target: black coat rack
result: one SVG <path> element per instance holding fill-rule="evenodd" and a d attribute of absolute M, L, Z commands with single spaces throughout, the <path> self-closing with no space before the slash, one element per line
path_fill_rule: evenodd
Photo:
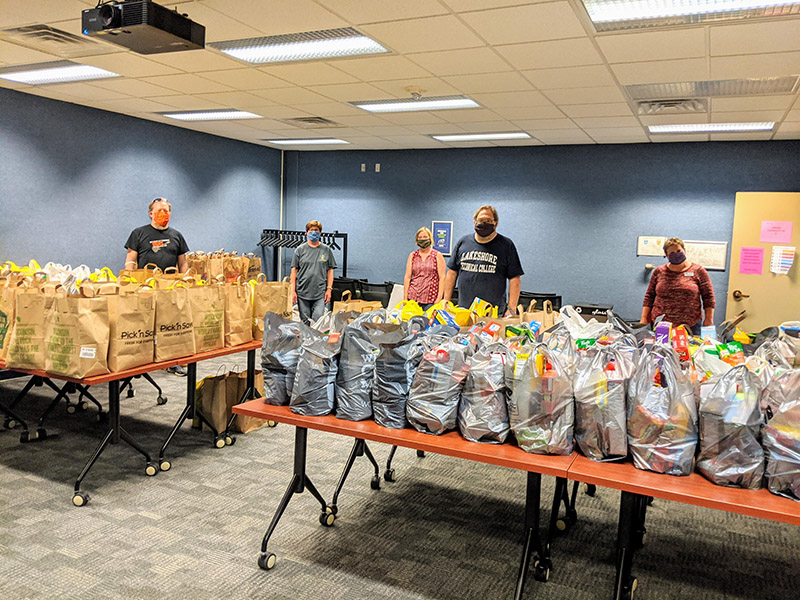
<path fill-rule="evenodd" d="M 273 276 L 277 278 L 279 254 L 278 248 L 297 248 L 307 241 L 306 231 L 298 230 L 263 229 L 261 239 L 258 243 L 262 250 L 262 258 L 266 265 L 266 248 L 273 248 Z M 342 276 L 347 277 L 348 234 L 337 232 L 322 232 L 321 241 L 333 249 L 342 251 Z"/>

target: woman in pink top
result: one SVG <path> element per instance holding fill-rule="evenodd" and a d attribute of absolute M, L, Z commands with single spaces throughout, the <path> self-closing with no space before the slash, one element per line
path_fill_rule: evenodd
<path fill-rule="evenodd" d="M 416 233 L 415 238 L 416 244 L 420 247 L 408 256 L 404 281 L 404 300 L 414 300 L 425 310 L 443 298 L 443 284 L 445 273 L 445 262 L 441 253 L 431 247 L 432 243 L 432 232 L 427 227 L 422 227 Z"/>
<path fill-rule="evenodd" d="M 713 287 L 708 274 L 702 266 L 687 260 L 684 242 L 678 238 L 669 238 L 664 245 L 664 252 L 669 262 L 655 269 L 652 275 L 644 300 L 640 323 L 652 323 L 659 315 L 664 315 L 664 320 L 676 326 L 683 324 L 690 328 L 695 335 L 699 335 L 701 316 L 703 326 L 713 326 L 715 299 Z"/>

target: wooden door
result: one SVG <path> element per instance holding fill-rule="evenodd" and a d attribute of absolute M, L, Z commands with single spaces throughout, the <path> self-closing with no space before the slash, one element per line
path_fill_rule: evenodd
<path fill-rule="evenodd" d="M 800 320 L 800 284 L 798 275 L 800 271 L 798 251 L 800 247 L 800 193 L 756 192 L 738 192 L 736 198 L 727 297 L 726 318 L 730 319 L 743 310 L 747 310 L 747 316 L 740 326 L 746 331 L 753 332 L 791 320 Z M 794 261 L 787 275 L 779 275 L 771 272 L 770 265 L 773 249 L 778 246 L 791 246 L 795 248 Z M 791 223 L 791 234 L 788 241 L 770 241 L 770 238 L 780 238 L 781 232 L 786 230 Z M 763 252 L 760 268 L 761 274 L 752 272 L 758 270 L 758 256 Z M 761 232 L 766 221 L 776 223 L 771 227 L 767 224 L 768 231 Z"/>

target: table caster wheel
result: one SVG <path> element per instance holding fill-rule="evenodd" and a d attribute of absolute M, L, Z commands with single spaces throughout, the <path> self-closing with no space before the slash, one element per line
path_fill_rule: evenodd
<path fill-rule="evenodd" d="M 90 404 L 86 401 L 81 401 L 77 403 L 77 407 L 78 411 L 83 412 L 87 410 Z"/>
<path fill-rule="evenodd" d="M 4 422 L 4 427 L 7 429 L 14 429 L 17 425 L 17 424 L 16 420 L 10 417 L 7 417 Z"/>
<path fill-rule="evenodd" d="M 96 422 L 100 423 L 105 422 L 106 422 L 108 418 L 108 414 L 105 412 L 98 412 L 96 416 L 95 417 Z"/>
<path fill-rule="evenodd" d="M 71 415 L 76 413 L 77 409 L 76 405 L 72 404 L 68 404 L 66 408 L 66 412 Z"/>
<path fill-rule="evenodd" d="M 338 509 L 337 505 L 333 504 L 328 504 L 326 507 L 326 512 L 329 513 L 336 515 L 338 513 Z"/>
<path fill-rule="evenodd" d="M 29 442 L 34 440 L 35 438 L 35 432 L 32 433 L 27 430 L 26 430 L 20 433 L 20 443 L 29 443 Z"/>
<path fill-rule="evenodd" d="M 88 494 L 80 491 L 74 493 L 72 500 L 73 505 L 77 507 L 85 506 L 89 501 L 90 498 Z"/>
<path fill-rule="evenodd" d="M 587 495 L 591 497 L 594 497 L 596 492 L 596 486 L 593 484 L 588 484 L 584 483 L 583 486 L 583 492 Z"/>
<path fill-rule="evenodd" d="M 384 480 L 388 482 L 392 482 L 396 481 L 395 476 L 395 470 L 393 469 L 386 469 L 384 473 Z"/>
<path fill-rule="evenodd" d="M 159 464 L 159 469 L 164 472 L 169 471 L 171 468 L 171 464 L 168 460 L 164 459 L 162 459 Z"/>
<path fill-rule="evenodd" d="M 234 445 L 236 441 L 236 437 L 231 435 L 226 434 L 224 440 L 226 445 L 230 446 Z"/>
<path fill-rule="evenodd" d="M 30 439 L 34 440 L 38 440 L 41 441 L 46 440 L 48 436 L 47 432 L 45 428 L 38 428 L 35 433 L 35 436 Z"/>
<path fill-rule="evenodd" d="M 258 559 L 258 564 L 261 569 L 266 570 L 271 570 L 275 565 L 276 561 L 276 557 L 275 553 L 261 552 Z"/>
<path fill-rule="evenodd" d="M 145 474 L 150 477 L 157 475 L 158 471 L 158 467 L 153 463 L 147 463 L 145 471 Z"/>
<path fill-rule="evenodd" d="M 226 443 L 224 438 L 220 436 L 218 436 L 214 438 L 213 444 L 215 448 L 219 449 L 225 447 Z"/>
<path fill-rule="evenodd" d="M 638 586 L 638 581 L 636 577 L 631 577 L 628 585 L 623 590 L 622 598 L 626 600 L 633 600 L 635 592 Z"/>
<path fill-rule="evenodd" d="M 276 427 L 278 423 L 274 421 L 267 421 L 267 426 L 271 428 Z"/>
<path fill-rule="evenodd" d="M 163 405 L 167 403 L 169 399 L 165 396 L 159 395 L 156 400 L 157 405 Z"/>
<path fill-rule="evenodd" d="M 551 570 L 551 564 L 550 560 L 539 561 L 535 566 L 534 571 L 534 580 L 541 582 L 545 582 L 549 581 Z"/>
<path fill-rule="evenodd" d="M 130 387 L 127 391 L 126 397 L 130 399 L 135 397 L 135 390 L 131 388 Z"/>
<path fill-rule="evenodd" d="M 334 513 L 325 511 L 327 512 L 320 513 L 319 520 L 322 525 L 326 527 L 332 527 L 335 521 L 336 517 Z"/>
<path fill-rule="evenodd" d="M 374 475 L 371 479 L 370 483 L 370 487 L 374 490 L 379 490 L 380 488 L 380 479 L 379 475 Z"/>
<path fill-rule="evenodd" d="M 557 519 L 556 523 L 556 527 L 558 531 L 562 532 L 566 532 L 569 527 L 569 523 L 567 518 L 566 517 L 562 517 Z"/>
<path fill-rule="evenodd" d="M 421 450 L 416 450 L 416 456 L 419 458 L 424 458 L 425 456 L 425 452 Z"/>

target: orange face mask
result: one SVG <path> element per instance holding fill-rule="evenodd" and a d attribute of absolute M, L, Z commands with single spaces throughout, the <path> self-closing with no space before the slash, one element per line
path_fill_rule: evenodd
<path fill-rule="evenodd" d="M 170 213 L 165 210 L 159 210 L 154 214 L 153 219 L 155 223 L 161 227 L 166 227 L 169 222 L 170 218 Z"/>

